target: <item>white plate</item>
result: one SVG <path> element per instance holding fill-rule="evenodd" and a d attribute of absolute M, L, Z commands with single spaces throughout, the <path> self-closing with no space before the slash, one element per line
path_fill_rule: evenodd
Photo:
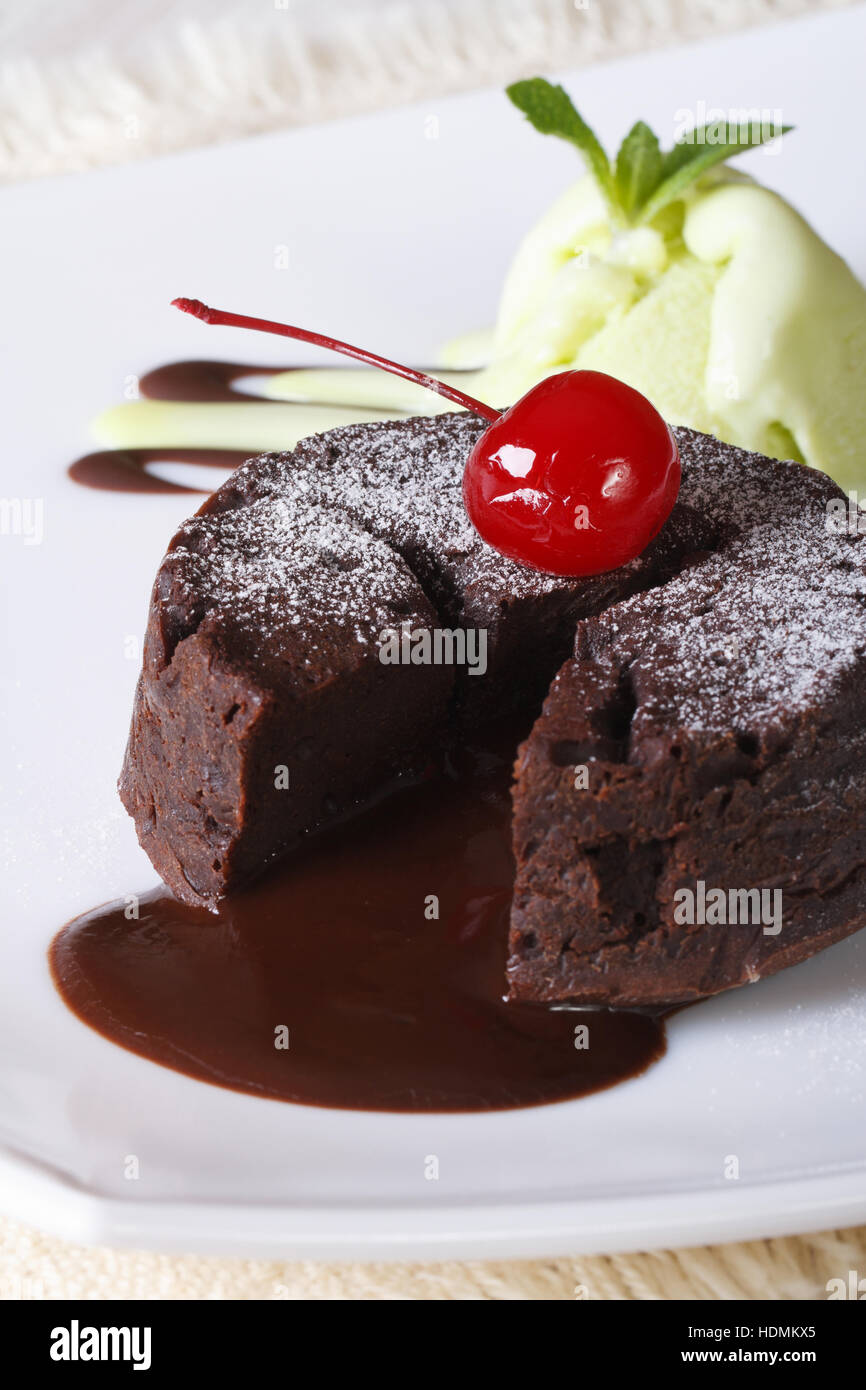
<path fill-rule="evenodd" d="M 0 1189 L 8 1210 L 73 1238 L 160 1248 L 332 1257 L 500 1255 L 645 1248 L 800 1231 L 866 1219 L 866 1166 L 863 1129 L 866 943 L 853 939 L 778 977 L 675 1018 L 667 1057 L 644 1077 L 580 1102 L 481 1116 L 397 1116 L 319 1110 L 258 1100 L 191 1081 L 115 1047 L 76 1021 L 52 990 L 44 953 L 54 930 L 79 911 L 155 881 L 114 790 L 138 664 L 124 650 L 142 630 L 150 581 L 169 535 L 191 504 L 180 497 L 126 497 L 79 490 L 64 478 L 64 464 L 88 446 L 87 422 L 103 405 L 122 398 L 125 378 L 171 357 L 238 354 L 251 360 L 285 360 L 286 345 L 195 325 L 166 307 L 183 293 L 336 332 L 398 357 L 429 362 L 443 339 L 491 319 L 502 274 L 519 236 L 578 168 L 569 148 L 533 134 L 499 93 L 489 93 L 3 192 L 3 495 L 44 500 L 44 543 L 0 536 L 9 606 L 3 638 L 5 909 L 0 919 Z M 766 106 L 800 127 L 778 155 L 756 152 L 743 163 L 793 198 L 862 275 L 866 270 L 866 154 L 858 135 L 866 13 L 863 8 L 591 70 L 569 80 L 583 108 L 610 141 L 641 115 L 670 139 L 679 106 Z M 440 1180 L 425 1181 L 425 1156 L 439 1156 Z M 274 247 L 289 246 L 289 270 L 274 270 Z M 140 1179 L 123 1178 L 128 1154 L 139 1157 Z M 739 1159 L 739 1179 L 724 1178 L 730 1155 Z"/>

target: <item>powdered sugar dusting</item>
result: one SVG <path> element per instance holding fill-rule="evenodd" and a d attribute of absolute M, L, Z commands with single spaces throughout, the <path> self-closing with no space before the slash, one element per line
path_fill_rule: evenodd
<path fill-rule="evenodd" d="M 503 556 L 480 539 L 467 516 L 462 501 L 462 474 L 470 449 L 486 427 L 485 422 L 463 413 L 372 425 L 348 425 L 302 441 L 292 454 L 265 456 L 243 465 L 236 475 L 238 489 L 258 495 L 291 495 L 338 512 L 393 547 L 429 557 L 430 564 L 459 571 L 462 586 L 482 585 L 511 592 L 514 597 L 557 589 L 563 580 L 528 570 Z"/>
<path fill-rule="evenodd" d="M 641 670 L 653 670 L 652 695 L 637 709 L 632 736 L 663 724 L 698 731 L 747 730 L 772 717 L 788 718 L 829 697 L 859 666 L 866 651 L 866 554 L 858 538 L 828 530 L 826 503 L 839 492 L 828 478 L 798 464 L 772 462 L 683 429 L 678 432 L 685 465 L 681 498 L 733 532 L 720 551 L 671 580 L 664 588 L 626 601 L 601 619 L 618 635 L 612 647 Z"/>
<path fill-rule="evenodd" d="M 371 644 L 385 627 L 426 608 L 424 597 L 408 568 L 391 549 L 335 512 L 272 494 L 228 513 L 195 517 L 183 525 L 164 566 L 170 602 L 192 610 L 203 605 L 210 629 L 230 631 L 235 644 L 240 643 L 246 654 L 326 676 L 355 662 L 351 647 Z"/>

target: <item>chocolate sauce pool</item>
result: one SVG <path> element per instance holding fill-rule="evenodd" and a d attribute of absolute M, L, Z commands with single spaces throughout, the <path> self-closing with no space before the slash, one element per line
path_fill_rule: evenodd
<path fill-rule="evenodd" d="M 345 1108 L 411 1112 L 493 1110 L 575 1098 L 638 1075 L 665 1052 L 663 1021 L 639 1013 L 558 1010 L 503 1003 L 505 952 L 513 872 L 510 848 L 509 757 L 474 749 L 421 785 L 396 793 L 377 807 L 312 841 L 253 888 L 225 902 L 218 915 L 183 906 L 162 888 L 141 897 L 137 921 L 126 918 L 126 901 L 96 909 L 68 924 L 53 941 L 50 960 L 56 985 L 67 1004 L 82 1020 L 118 1045 L 203 1081 L 274 1099 Z M 589 1047 L 574 1046 L 586 1026 Z"/>

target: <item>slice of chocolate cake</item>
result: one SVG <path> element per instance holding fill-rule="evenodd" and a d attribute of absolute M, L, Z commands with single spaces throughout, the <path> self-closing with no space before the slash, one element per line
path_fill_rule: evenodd
<path fill-rule="evenodd" d="M 720 549 L 655 591 L 632 598 L 579 625 L 574 657 L 561 668 L 517 763 L 514 793 L 514 846 L 517 863 L 509 971 L 512 998 L 648 1007 L 699 998 L 791 965 L 866 924 L 866 585 L 861 538 L 828 530 L 828 501 L 840 494 L 827 477 L 801 466 L 767 461 L 684 430 L 677 432 L 688 467 L 682 495 L 728 533 Z"/>
<path fill-rule="evenodd" d="M 399 554 L 337 513 L 275 495 L 214 515 L 208 505 L 179 530 L 157 576 L 146 635 L 144 657 L 120 788 L 143 845 L 163 879 L 183 901 L 213 903 L 231 886 L 253 877 L 280 850 L 411 767 L 423 764 L 444 725 L 453 676 L 449 667 L 384 666 L 375 659 L 377 634 L 398 624 L 435 625 L 437 615 Z"/>

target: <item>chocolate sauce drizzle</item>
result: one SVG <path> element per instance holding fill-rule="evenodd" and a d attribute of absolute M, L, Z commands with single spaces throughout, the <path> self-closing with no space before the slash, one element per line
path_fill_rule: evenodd
<path fill-rule="evenodd" d="M 250 451 L 203 448 L 160 448 L 100 450 L 83 455 L 68 467 L 68 477 L 82 486 L 100 490 L 156 494 L 161 493 L 202 493 L 211 490 L 171 482 L 147 471 L 149 463 L 174 462 L 232 470 L 250 456 Z M 242 377 L 253 375 L 274 375 L 287 371 L 285 367 L 263 366 L 213 360 L 186 360 L 163 365 L 145 374 L 139 381 L 139 391 L 146 399 L 198 403 L 220 403 L 252 400 L 264 404 L 272 403 L 267 398 L 239 389 L 235 383 Z"/>
<path fill-rule="evenodd" d="M 561 1010 L 504 1003 L 505 953 L 513 873 L 510 845 L 510 757 L 487 749 L 467 751 L 424 784 L 403 790 L 345 825 L 310 842 L 252 888 L 226 901 L 217 915 L 183 906 L 163 887 L 141 896 L 138 919 L 129 919 L 128 899 L 96 909 L 68 924 L 54 940 L 50 959 L 55 982 L 64 1000 L 81 1019 L 110 1040 L 153 1061 L 213 1084 L 278 1100 L 364 1110 L 440 1112 L 504 1109 L 581 1097 L 641 1073 L 666 1050 L 662 1019 L 641 1013 Z"/>

